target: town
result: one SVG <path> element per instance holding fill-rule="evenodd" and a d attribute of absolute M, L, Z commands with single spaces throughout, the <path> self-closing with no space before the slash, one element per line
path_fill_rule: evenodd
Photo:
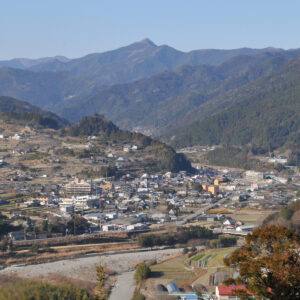
<path fill-rule="evenodd" d="M 184 282 L 191 282 L 191 278 L 206 299 L 222 294 L 222 282 L 232 274 L 233 270 L 221 266 L 220 259 L 231 253 L 235 247 L 244 244 L 244 237 L 262 224 L 270 216 L 299 199 L 300 179 L 296 168 L 287 166 L 287 161 L 282 157 L 265 158 L 265 162 L 270 163 L 273 167 L 263 171 L 246 170 L 221 167 L 206 166 L 195 159 L 195 154 L 210 151 L 211 147 L 181 149 L 193 162 L 194 171 L 164 172 L 150 171 L 144 164 L 146 155 L 142 145 L 103 140 L 98 136 L 78 137 L 63 137 L 53 130 L 47 129 L 38 131 L 29 126 L 19 127 L 2 124 L 0 159 L 1 166 L 0 191 L 1 216 L 5 217 L 7 228 L 7 242 L 11 255 L 7 254 L 2 255 L 1 260 L 6 265 L 36 260 L 43 262 L 42 256 L 47 252 L 47 260 L 66 259 L 73 255 L 129 249 L 136 252 L 140 247 L 165 252 L 164 247 L 174 247 L 178 249 L 175 256 L 173 252 L 169 253 L 171 264 L 178 264 L 176 272 L 179 277 L 165 271 L 162 279 L 148 279 L 144 292 L 151 299 L 158 299 L 167 295 L 184 299 L 192 299 L 198 297 L 195 289 L 178 288 L 182 283 L 182 277 L 186 276 Z M 192 226 L 196 228 L 207 228 L 209 240 L 188 239 L 180 240 L 181 231 Z M 163 256 L 157 254 L 162 263 L 153 265 L 153 271 L 160 272 L 169 261 L 164 262 Z M 60 253 L 60 245 L 72 246 L 72 251 L 64 249 L 64 253 Z M 151 239 L 154 234 L 168 237 L 159 241 Z M 97 243 L 98 247 L 82 248 L 81 243 L 93 244 Z M 280 172 L 274 168 L 278 163 L 285 172 Z M 17 253 L 22 249 L 27 249 L 27 255 Z M 200 273 L 209 266 L 207 275 Z M 154 259 L 150 256 L 143 261 L 150 261 Z M 107 242 L 114 242 L 114 248 Z M 218 264 L 215 257 L 219 257 Z"/>

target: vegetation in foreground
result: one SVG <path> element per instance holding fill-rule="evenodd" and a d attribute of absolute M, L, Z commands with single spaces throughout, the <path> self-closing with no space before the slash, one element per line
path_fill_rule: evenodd
<path fill-rule="evenodd" d="M 142 234 L 138 236 L 138 243 L 141 247 L 145 247 L 162 246 L 162 245 L 169 246 L 173 245 L 177 243 L 187 243 L 191 239 L 205 239 L 212 238 L 213 234 L 212 230 L 206 228 L 201 226 L 192 226 L 188 227 L 179 227 L 175 233 L 170 233 L 161 235 L 159 234 Z"/>
<path fill-rule="evenodd" d="M 63 300 L 96 300 L 96 298 L 88 292 L 84 290 L 73 286 L 68 284 L 62 285 L 55 285 L 39 281 L 23 281 L 21 282 L 12 283 L 5 287 L 0 287 L 0 300 L 52 300 L 56 299 Z"/>
<path fill-rule="evenodd" d="M 226 281 L 226 284 L 246 284 L 249 291 L 260 299 L 264 298 L 272 300 L 283 299 L 291 300 L 300 298 L 300 257 L 299 253 L 300 245 L 300 241 L 299 236 L 283 226 L 273 226 L 256 229 L 253 233 L 246 236 L 246 245 L 234 251 L 228 258 L 224 258 L 224 263 L 228 266 L 236 265 L 239 270 L 239 277 L 235 279 L 231 278 Z"/>

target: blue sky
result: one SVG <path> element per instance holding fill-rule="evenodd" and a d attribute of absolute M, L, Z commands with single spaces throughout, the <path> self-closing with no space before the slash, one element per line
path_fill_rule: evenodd
<path fill-rule="evenodd" d="M 58 55 L 64 55 L 71 58 L 95 52 L 101 52 L 117 48 L 148 37 L 158 45 L 167 44 L 180 50 L 185 51 L 196 49 L 218 48 L 227 49 L 243 47 L 261 48 L 271 46 L 285 48 L 300 48 L 299 32 L 300 26 L 300 0 L 294 0 L 181 0 L 78 0 L 2 0 L 0 4 L 0 60 L 9 59 L 15 57 L 26 57 L 33 58 Z"/>

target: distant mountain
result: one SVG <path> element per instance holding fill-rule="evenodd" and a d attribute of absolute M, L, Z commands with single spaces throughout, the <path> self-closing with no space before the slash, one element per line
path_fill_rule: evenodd
<path fill-rule="evenodd" d="M 225 109 L 221 106 L 215 108 L 215 112 L 207 116 L 199 115 L 199 120 L 192 123 L 173 134 L 172 144 L 178 146 L 185 146 L 199 144 L 223 144 L 238 145 L 255 144 L 267 150 L 274 149 L 285 146 L 300 149 L 300 58 L 293 60 L 276 72 L 267 76 L 265 76 L 227 95 L 225 100 L 230 104 Z"/>
<path fill-rule="evenodd" d="M 69 59 L 63 56 L 56 56 L 54 57 L 50 57 L 35 59 L 21 58 L 17 58 L 5 61 L 0 61 L 0 68 L 3 67 L 12 68 L 25 69 L 33 67 L 33 66 L 45 63 L 49 64 L 57 62 L 64 63 L 68 61 L 69 61 Z"/>
<path fill-rule="evenodd" d="M 90 94 L 98 91 L 101 87 L 92 81 L 71 74 L 67 72 L 34 72 L 26 70 L 7 68 L 0 68 L 0 95 L 18 98 L 45 109 L 52 110 L 57 106 L 62 106 L 66 103 L 78 98 L 84 97 Z"/>
<path fill-rule="evenodd" d="M 296 52 L 300 55 L 300 50 L 285 50 L 273 48 L 257 49 L 244 48 L 229 50 L 217 50 L 213 49 L 203 50 L 197 50 L 185 53 L 177 50 L 166 45 L 158 46 L 148 39 L 108 52 L 91 54 L 77 59 L 68 59 L 64 57 L 43 58 L 34 60 L 30 59 L 15 59 L 8 61 L 0 61 L 0 95 L 11 96 L 31 103 L 47 110 L 57 111 L 63 107 L 68 106 L 77 100 L 85 98 L 113 85 L 129 83 L 150 77 L 166 71 L 173 71 L 185 65 L 193 66 L 206 65 L 213 67 L 218 66 L 226 61 L 233 59 L 242 55 L 247 57 L 263 55 L 269 53 L 275 55 L 282 55 L 287 59 L 294 58 Z M 236 67 L 231 64 L 229 73 Z M 166 98 L 174 96 L 166 94 Z M 195 90 L 192 84 L 191 92 Z M 200 78 L 201 84 L 205 81 Z M 196 82 L 196 87 L 200 85 Z"/>
<path fill-rule="evenodd" d="M 174 71 L 166 71 L 146 79 L 127 84 L 112 86 L 84 99 L 78 100 L 60 111 L 64 117 L 78 121 L 83 116 L 97 112 L 102 113 L 122 128 L 160 135 L 172 129 L 181 127 L 197 119 L 200 112 L 205 116 L 214 113 L 216 105 L 225 107 L 230 104 L 224 100 L 225 95 L 261 77 L 270 74 L 280 68 L 290 60 L 290 55 L 278 53 L 263 53 L 255 56 L 240 56 L 233 58 L 218 66 L 201 65 L 197 66 L 184 66 Z"/>
<path fill-rule="evenodd" d="M 185 65 L 195 66 L 200 64 L 217 65 L 222 63 L 231 58 L 241 55 L 255 55 L 268 52 L 275 53 L 284 53 L 284 50 L 275 48 L 255 49 L 245 48 L 229 50 L 218 50 L 214 49 L 202 50 L 197 50 L 185 53 L 175 49 L 166 45 L 158 46 L 154 44 L 151 40 L 146 39 L 115 50 L 102 53 L 95 53 L 76 59 L 65 62 L 55 60 L 34 65 L 30 70 L 37 71 L 68 71 L 74 75 L 78 75 L 96 81 L 100 84 L 106 86 L 122 83 L 126 83 L 148 77 L 166 70 L 174 70 L 180 66 Z"/>
<path fill-rule="evenodd" d="M 33 106 L 26 102 L 15 99 L 10 97 L 0 96 L 0 119 L 4 120 L 9 123 L 14 123 L 30 125 L 49 128 L 58 129 L 65 126 L 69 126 L 71 123 L 67 120 L 60 117 L 51 112 L 45 111 Z"/>

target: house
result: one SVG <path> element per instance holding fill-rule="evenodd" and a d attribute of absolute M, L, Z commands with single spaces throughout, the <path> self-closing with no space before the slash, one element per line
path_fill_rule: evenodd
<path fill-rule="evenodd" d="M 44 206 L 51 202 L 51 199 L 48 197 L 37 197 L 36 200 L 37 201 L 41 204 L 39 205 L 43 205 Z"/>
<path fill-rule="evenodd" d="M 15 135 L 10 138 L 13 140 L 20 140 L 25 138 L 25 137 L 23 133 L 16 133 Z"/>
<path fill-rule="evenodd" d="M 229 300 L 237 299 L 235 300 L 241 299 L 239 295 L 238 297 L 239 291 L 241 291 L 246 292 L 248 296 L 252 298 L 253 297 L 251 292 L 247 289 L 245 285 L 232 285 L 228 286 L 218 285 L 220 286 L 216 286 L 216 298 L 219 300 Z"/>
<path fill-rule="evenodd" d="M 0 168 L 4 167 L 5 166 L 9 164 L 4 161 L 5 160 L 0 159 Z"/>
<path fill-rule="evenodd" d="M 242 232 L 249 233 L 253 232 L 253 230 L 257 227 L 255 226 L 249 226 L 241 225 L 243 226 L 238 226 L 236 229 L 237 232 Z"/>
<path fill-rule="evenodd" d="M 129 231 L 142 230 L 147 229 L 147 226 L 146 225 L 141 223 L 136 223 L 138 224 L 134 224 L 128 225 L 126 229 Z"/>
<path fill-rule="evenodd" d="M 102 231 L 106 232 L 110 231 L 114 231 L 119 229 L 119 226 L 112 224 L 106 224 L 102 226 Z"/>
<path fill-rule="evenodd" d="M 127 145 L 123 147 L 123 151 L 125 152 L 129 152 L 131 148 L 131 147 Z"/>
<path fill-rule="evenodd" d="M 24 230 L 22 230 L 20 231 L 11 232 L 8 234 L 8 238 L 11 240 L 15 241 L 20 240 L 24 240 L 25 235 L 24 234 Z"/>
<path fill-rule="evenodd" d="M 74 205 L 62 205 L 59 207 L 61 212 L 66 213 L 70 213 L 74 212 Z"/>
<path fill-rule="evenodd" d="M 223 229 L 228 230 L 234 230 L 235 228 L 236 222 L 234 220 L 230 219 L 226 219 L 223 223 Z"/>

